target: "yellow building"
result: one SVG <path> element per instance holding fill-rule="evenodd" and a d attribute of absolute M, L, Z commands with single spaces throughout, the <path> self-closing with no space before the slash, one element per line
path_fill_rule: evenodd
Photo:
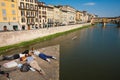
<path fill-rule="evenodd" d="M 4 31 L 3 30 L 5 31 L 10 30 L 19 30 L 18 17 L 18 11 L 17 0 L 0 0 L 0 30 Z"/>
<path fill-rule="evenodd" d="M 81 23 L 82 21 L 82 20 L 83 16 L 82 18 L 83 13 L 82 12 L 77 10 L 76 13 L 76 23 Z"/>

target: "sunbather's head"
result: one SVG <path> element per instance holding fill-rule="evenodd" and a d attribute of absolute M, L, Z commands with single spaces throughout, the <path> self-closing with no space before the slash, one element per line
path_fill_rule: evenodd
<path fill-rule="evenodd" d="M 35 50 L 33 46 L 31 49 L 33 52 Z"/>
<path fill-rule="evenodd" d="M 34 53 L 33 52 L 29 52 L 28 56 L 32 56 Z"/>

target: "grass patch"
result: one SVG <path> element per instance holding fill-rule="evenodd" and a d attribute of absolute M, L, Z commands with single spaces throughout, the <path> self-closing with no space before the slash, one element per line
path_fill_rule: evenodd
<path fill-rule="evenodd" d="M 72 32 L 85 28 L 87 28 L 91 25 L 87 25 L 89 26 L 86 26 L 74 29 L 67 31 L 54 34 L 42 37 L 28 41 L 25 41 L 17 44 L 5 46 L 4 47 L 0 47 L 0 54 L 1 54 L 5 52 L 13 49 L 17 49 L 19 47 L 23 47 L 31 45 L 36 43 L 45 41 L 58 37 L 62 35 L 65 35 Z"/>

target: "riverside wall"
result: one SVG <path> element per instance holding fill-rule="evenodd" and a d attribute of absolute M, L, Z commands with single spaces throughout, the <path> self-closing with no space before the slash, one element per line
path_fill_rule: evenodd
<path fill-rule="evenodd" d="M 90 25 L 90 23 L 86 23 L 84 24 L 78 24 L 74 25 L 62 26 L 57 27 L 45 28 L 33 30 L 19 31 L 4 32 L 0 32 L 0 47 L 7 46 L 7 45 L 11 45 L 22 42 L 31 40 L 42 37 L 54 34 L 56 33 L 68 31 L 76 28 L 82 27 L 88 25 Z"/>

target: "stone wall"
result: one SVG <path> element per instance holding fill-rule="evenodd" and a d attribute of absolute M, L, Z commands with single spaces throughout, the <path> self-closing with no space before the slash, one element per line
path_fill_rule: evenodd
<path fill-rule="evenodd" d="M 48 28 L 46 28 L 34 30 L 31 30 L 27 31 L 29 30 L 23 31 L 19 31 L 5 32 L 0 32 L 0 47 L 1 47 L 14 44 L 19 43 L 25 41 L 33 40 L 34 39 L 45 36 L 57 33 L 66 31 L 80 27 L 91 24 L 89 23 L 85 23 L 87 24 L 79 24 L 75 25 L 63 26 Z"/>

